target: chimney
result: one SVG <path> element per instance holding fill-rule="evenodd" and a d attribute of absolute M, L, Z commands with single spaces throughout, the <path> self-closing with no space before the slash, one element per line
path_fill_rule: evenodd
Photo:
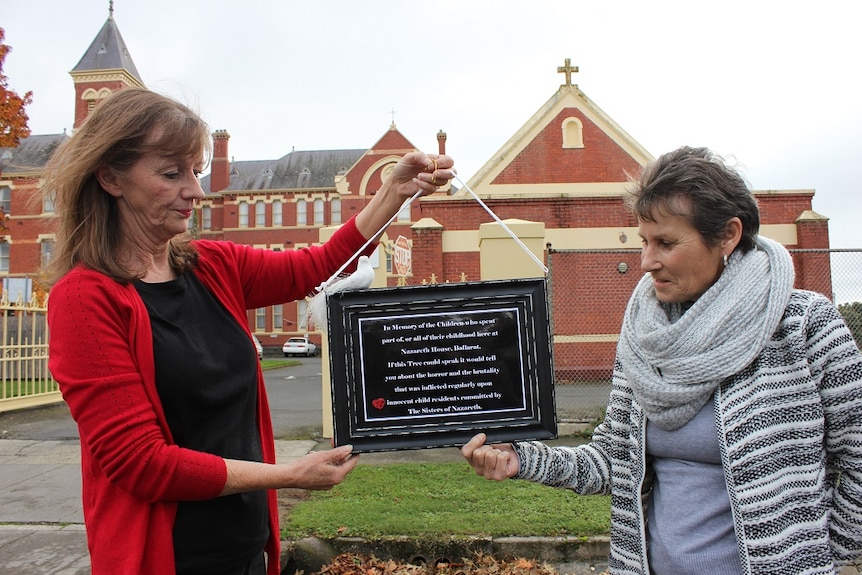
<path fill-rule="evenodd" d="M 447 134 L 441 130 L 437 133 L 438 147 L 438 154 L 442 155 L 446 155 L 445 149 L 445 145 L 447 137 Z"/>
<path fill-rule="evenodd" d="M 228 187 L 230 182 L 230 163 L 228 157 L 228 141 L 231 135 L 225 130 L 216 130 L 213 134 L 213 155 L 210 180 L 210 193 L 220 192 Z"/>

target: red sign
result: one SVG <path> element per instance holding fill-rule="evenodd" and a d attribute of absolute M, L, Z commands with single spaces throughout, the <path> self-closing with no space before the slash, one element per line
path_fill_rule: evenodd
<path fill-rule="evenodd" d="M 411 267 L 411 248 L 406 238 L 399 235 L 394 244 L 393 263 L 397 274 L 402 277 L 406 277 L 410 273 Z"/>

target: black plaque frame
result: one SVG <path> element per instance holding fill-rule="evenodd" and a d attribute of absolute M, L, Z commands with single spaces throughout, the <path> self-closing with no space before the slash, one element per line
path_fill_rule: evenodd
<path fill-rule="evenodd" d="M 333 294 L 327 301 L 333 416 L 333 445 L 352 445 L 355 452 L 387 451 L 464 445 L 477 432 L 486 432 L 489 442 L 555 438 L 557 434 L 551 344 L 545 278 L 373 289 Z"/>

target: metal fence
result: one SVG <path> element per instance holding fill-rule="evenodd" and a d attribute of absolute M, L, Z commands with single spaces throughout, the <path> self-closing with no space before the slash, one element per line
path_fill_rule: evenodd
<path fill-rule="evenodd" d="M 62 399 L 56 382 L 47 369 L 48 355 L 46 304 L 46 297 L 33 296 L 26 302 L 21 298 L 13 302 L 8 301 L 7 291 L 0 298 L 0 373 L 0 412 L 27 407 L 56 403 Z"/>
<path fill-rule="evenodd" d="M 547 260 L 549 271 L 549 296 L 554 353 L 557 416 L 560 421 L 597 421 L 602 417 L 607 403 L 616 345 L 627 300 L 640 277 L 640 250 L 549 250 Z M 790 250 L 798 271 L 804 264 L 806 276 L 812 285 L 796 286 L 822 292 L 835 303 L 854 335 L 858 346 L 862 347 L 862 249 L 834 249 L 830 250 Z"/>

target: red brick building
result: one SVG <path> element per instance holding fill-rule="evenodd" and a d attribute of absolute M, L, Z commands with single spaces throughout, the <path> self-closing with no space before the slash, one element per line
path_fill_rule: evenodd
<path fill-rule="evenodd" d="M 538 255 L 551 264 L 550 296 L 558 370 L 605 372 L 609 365 L 625 302 L 640 275 L 636 223 L 622 204 L 628 174 L 634 174 L 653 157 L 570 81 L 577 69 L 567 62 L 557 70 L 565 75 L 565 82 L 486 163 L 466 184 L 496 215 L 515 226 L 525 222 L 539 225 L 544 252 Z M 201 238 L 221 239 L 278 250 L 291 249 L 324 241 L 332 230 L 363 208 L 399 157 L 415 148 L 394 124 L 368 149 L 292 151 L 277 160 L 231 161 L 228 130 L 214 131 L 214 155 L 210 174 L 201 181 L 207 196 L 201 203 L 194 231 Z M 482 261 L 487 226 L 498 224 L 463 186 L 416 201 L 400 214 L 383 239 L 377 263 L 379 284 L 478 281 L 489 275 Z M 0 274 L 7 289 L 36 276 L 40 262 L 52 254 L 51 204 L 35 200 L 43 166 L 65 134 L 30 136 L 18 148 L 0 150 L 0 208 L 6 216 L 0 250 Z M 111 14 L 73 72 L 75 127 L 81 123 L 101 98 L 120 87 L 143 85 Z M 762 214 L 762 233 L 792 248 L 829 248 L 827 219 L 812 211 L 813 190 L 756 191 Z M 304 302 L 249 312 L 250 325 L 266 347 L 277 347 L 290 336 L 304 333 Z M 827 254 L 796 254 L 797 285 L 832 295 Z M 402 278 L 392 264 L 395 240 L 401 236 L 411 248 L 412 271 Z M 445 152 L 446 134 L 438 133 L 439 151 Z M 504 278 L 508 263 L 492 263 Z M 522 256 L 513 242 L 512 261 Z M 578 349 L 577 359 L 569 360 L 571 349 Z"/>

